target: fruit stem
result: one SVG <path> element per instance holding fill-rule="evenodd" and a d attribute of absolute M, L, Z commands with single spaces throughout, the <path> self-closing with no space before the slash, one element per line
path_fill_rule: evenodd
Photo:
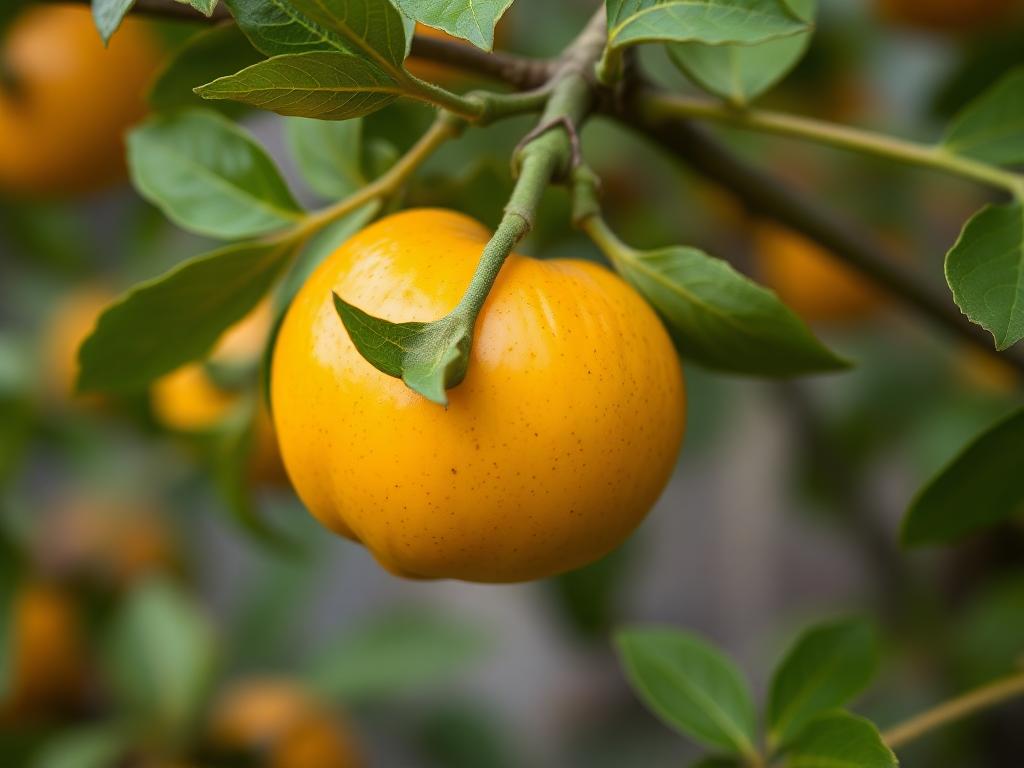
<path fill-rule="evenodd" d="M 1024 695 L 1024 671 L 980 687 L 911 718 L 887 730 L 882 734 L 884 742 L 893 750 L 917 739 L 930 731 L 961 719 L 965 717 L 1000 704 L 1018 696 Z"/>
<path fill-rule="evenodd" d="M 943 171 L 1008 191 L 1018 197 L 1024 198 L 1024 178 L 991 165 L 952 153 L 940 145 L 927 145 L 832 123 L 768 110 L 738 109 L 731 105 L 702 98 L 652 92 L 644 95 L 640 105 L 646 118 L 655 121 L 667 118 L 684 117 L 708 120 L 744 129 L 797 138 Z"/>

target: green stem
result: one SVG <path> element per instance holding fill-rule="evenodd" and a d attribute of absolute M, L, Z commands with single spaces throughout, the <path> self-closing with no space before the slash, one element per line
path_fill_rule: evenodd
<path fill-rule="evenodd" d="M 402 85 L 406 96 L 432 104 L 468 120 L 477 121 L 483 116 L 486 110 L 486 103 L 477 94 L 460 95 L 427 81 L 406 72 Z"/>
<path fill-rule="evenodd" d="M 890 748 L 895 749 L 913 741 L 932 730 L 1007 701 L 1016 697 L 1024 695 L 1024 671 L 981 687 L 929 710 L 885 731 L 882 735 L 885 742 Z"/>
<path fill-rule="evenodd" d="M 713 121 L 740 128 L 802 139 L 943 171 L 1006 190 L 1017 196 L 1024 196 L 1024 177 L 990 165 L 951 153 L 940 145 L 925 145 L 858 129 L 803 117 L 765 110 L 740 110 L 726 104 L 705 99 L 659 93 L 648 93 L 642 99 L 642 108 L 649 119 L 656 120 L 671 117 L 686 117 Z"/>

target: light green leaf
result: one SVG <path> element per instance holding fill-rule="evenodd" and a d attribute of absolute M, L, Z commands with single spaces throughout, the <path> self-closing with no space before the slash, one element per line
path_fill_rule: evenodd
<path fill-rule="evenodd" d="M 898 761 L 890 749 L 884 744 L 876 727 L 869 720 L 844 712 L 836 712 L 819 716 L 809 723 L 787 753 L 784 763 L 785 768 L 896 768 Z"/>
<path fill-rule="evenodd" d="M 922 489 L 912 503 L 903 522 L 902 539 L 904 546 L 949 543 L 1018 515 L 1024 510 L 1024 484 L 1021 479 L 1024 468 L 1024 411 L 1020 409 L 984 432 Z"/>
<path fill-rule="evenodd" d="M 672 247 L 654 251 L 632 251 L 612 255 L 616 268 L 662 315 L 675 339 L 682 355 L 710 368 L 734 373 L 776 377 L 787 377 L 811 373 L 841 370 L 848 365 L 816 339 L 808 327 L 771 292 L 738 273 L 727 263 L 690 247 Z"/>
<path fill-rule="evenodd" d="M 722 45 L 711 45 L 699 42 L 676 43 L 668 46 L 670 57 L 698 86 L 739 106 L 745 105 L 779 81 L 794 67 L 807 50 L 814 30 L 810 29 L 794 35 L 751 45 L 728 44 Z M 815 0 L 783 0 L 797 17 L 808 23 L 813 22 L 817 4 Z"/>
<path fill-rule="evenodd" d="M 100 724 L 80 727 L 70 730 L 65 730 L 48 740 L 32 762 L 32 768 L 108 768 L 121 762 L 132 745 L 133 734 L 121 725 Z"/>
<path fill-rule="evenodd" d="M 731 754 L 753 754 L 756 735 L 756 717 L 753 703 L 746 683 L 732 662 L 718 651 L 694 635 L 669 629 L 630 629 L 619 633 L 615 640 L 632 687 L 645 704 L 669 725 L 710 748 L 727 750 Z"/>
<path fill-rule="evenodd" d="M 502 16 L 512 4 L 512 0 L 461 0 L 455 4 L 444 0 L 395 0 L 396 6 L 408 17 L 432 27 L 440 29 L 453 36 L 467 40 L 480 48 L 489 51 L 493 48 L 495 26 Z"/>
<path fill-rule="evenodd" d="M 209 623 L 178 589 L 165 582 L 155 580 L 144 583 L 133 591 L 119 611 L 107 649 L 106 662 L 108 671 L 123 710 L 142 720 L 150 730 L 170 740 L 181 735 L 195 720 L 209 691 L 215 660 L 214 634 Z"/>
<path fill-rule="evenodd" d="M 402 379 L 410 388 L 439 405 L 448 405 L 446 390 L 459 384 L 465 377 L 468 368 L 473 329 L 472 321 L 460 314 L 452 314 L 433 322 L 411 322 L 395 323 L 367 314 L 334 294 L 334 305 L 355 347 L 368 362 L 387 375 Z"/>
<path fill-rule="evenodd" d="M 389 697 L 415 690 L 433 682 L 446 680 L 465 666 L 481 657 L 490 647 L 489 638 L 476 627 L 442 616 L 430 616 L 418 613 L 402 613 L 362 622 L 358 628 L 342 636 L 321 653 L 308 670 L 306 678 L 314 688 L 326 698 L 350 701 L 375 697 Z"/>
<path fill-rule="evenodd" d="M 752 44 L 799 33 L 809 26 L 795 14 L 783 0 L 606 0 L 608 32 L 606 47 L 597 69 L 602 81 L 612 82 L 621 70 L 621 51 L 628 46 L 649 42 L 698 42 L 716 45 L 730 43 Z"/>
<path fill-rule="evenodd" d="M 208 17 L 212 16 L 213 12 L 216 8 L 219 0 L 176 0 L 176 2 L 190 6 Z"/>
<path fill-rule="evenodd" d="M 945 260 L 945 275 L 956 303 L 969 319 L 992 333 L 997 349 L 1003 350 L 1016 343 L 1024 334 L 1024 204 L 1018 200 L 1010 204 L 987 206 L 969 220 Z"/>
<path fill-rule="evenodd" d="M 393 76 L 397 76 L 407 53 L 406 24 L 401 14 L 386 0 L 225 0 L 239 26 L 256 47 L 268 56 L 316 51 L 340 51 L 359 56 Z"/>
<path fill-rule="evenodd" d="M 404 92 L 402 87 L 386 72 L 362 57 L 348 53 L 315 51 L 304 53 L 278 56 L 258 63 L 230 76 L 220 78 L 195 90 L 205 99 L 229 99 L 285 115 L 316 118 L 323 120 L 343 120 L 369 114 L 388 105 Z"/>
<path fill-rule="evenodd" d="M 189 38 L 178 50 L 157 76 L 147 95 L 149 105 L 159 112 L 169 112 L 191 107 L 204 106 L 210 108 L 211 104 L 194 93 L 193 89 L 219 77 L 231 74 L 262 60 L 263 56 L 252 46 L 235 24 L 224 24 L 203 31 Z M 224 111 L 242 112 L 245 108 L 240 105 L 226 102 L 218 105 Z"/>
<path fill-rule="evenodd" d="M 811 719 L 825 711 L 843 706 L 869 683 L 876 667 L 877 655 L 875 635 L 870 625 L 860 620 L 841 620 L 817 625 L 804 632 L 785 656 L 774 674 L 768 702 L 768 717 L 771 743 L 782 746 L 797 736 Z"/>
<path fill-rule="evenodd" d="M 287 188 L 271 158 L 249 135 L 229 120 L 209 110 L 191 110 L 176 115 L 153 118 L 131 132 L 128 138 L 128 158 L 133 182 L 140 193 L 156 205 L 173 221 L 183 228 L 209 236 L 231 239 L 253 236 L 292 226 L 302 219 L 303 213 Z"/>
<path fill-rule="evenodd" d="M 107 43 L 119 27 L 125 16 L 134 4 L 136 0 L 92 0 L 92 13 L 95 25 L 105 43 Z"/>
<path fill-rule="evenodd" d="M 80 391 L 100 390 L 118 392 L 142 389 L 154 379 L 188 362 L 205 357 L 225 330 L 246 316 L 266 293 L 292 257 L 295 246 L 292 242 L 234 244 L 188 261 L 162 276 L 141 284 L 110 306 L 100 317 L 96 328 L 79 351 L 80 369 L 78 387 Z"/>
<path fill-rule="evenodd" d="M 305 118 L 291 118 L 286 121 L 286 139 L 290 150 L 302 174 L 314 191 L 328 199 L 341 199 L 365 185 L 367 180 L 362 167 L 362 121 L 358 119 L 339 121 L 312 120 Z"/>
<path fill-rule="evenodd" d="M 1024 67 L 1018 67 L 1007 74 L 994 85 L 974 100 L 954 118 L 943 140 L 943 146 L 951 152 L 995 164 L 1009 164 L 1024 163 Z"/>

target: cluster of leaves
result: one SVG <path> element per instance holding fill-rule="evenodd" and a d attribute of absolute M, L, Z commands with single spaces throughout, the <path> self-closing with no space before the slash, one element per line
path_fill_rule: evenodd
<path fill-rule="evenodd" d="M 746 682 L 732 661 L 696 635 L 668 629 L 632 629 L 618 634 L 617 645 L 630 681 L 640 697 L 666 724 L 716 753 L 697 761 L 693 768 L 740 768 L 744 765 L 778 764 L 782 766 L 805 767 L 895 768 L 897 760 L 871 722 L 842 709 L 869 684 L 877 664 L 876 642 L 872 628 L 862 621 L 847 619 L 819 624 L 805 631 L 783 657 L 773 675 L 765 711 L 766 747 L 762 750 L 755 704 Z"/>

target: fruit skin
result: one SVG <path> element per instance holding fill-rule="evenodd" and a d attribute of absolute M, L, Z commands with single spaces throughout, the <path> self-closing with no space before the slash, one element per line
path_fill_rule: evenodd
<path fill-rule="evenodd" d="M 16 91 L 0 86 L 0 190 L 11 195 L 45 198 L 72 196 L 95 191 L 125 176 L 123 133 L 145 114 L 144 90 L 160 63 L 160 48 L 143 23 L 132 19 L 126 20 L 105 49 L 86 6 L 40 6 L 31 8 L 15 20 L 0 48 L 7 71 L 18 81 Z"/>
<path fill-rule="evenodd" d="M 876 4 L 878 15 L 888 21 L 934 31 L 957 33 L 967 27 L 976 27 L 996 23 L 1008 17 L 1015 7 L 1021 7 L 1020 0 L 876 0 Z"/>
<path fill-rule="evenodd" d="M 597 264 L 573 260 L 541 261 L 513 254 L 508 258 L 478 319 L 468 373 L 463 383 L 449 391 L 449 407 L 437 406 L 373 367 L 358 354 L 332 305 L 332 291 L 367 312 L 394 321 L 429 321 L 451 310 L 465 290 L 490 233 L 463 214 L 437 209 L 416 209 L 392 215 L 363 230 L 331 255 L 302 287 L 287 314 L 275 348 L 272 370 L 273 411 L 286 467 L 301 500 L 326 527 L 366 545 L 385 568 L 399 575 L 417 578 L 453 578 L 482 582 L 510 582 L 540 578 L 588 564 L 618 546 L 643 519 L 671 474 L 683 435 L 685 402 L 682 371 L 670 339 L 652 309 L 625 282 Z"/>
<path fill-rule="evenodd" d="M 44 388 L 51 401 L 59 403 L 77 402 L 81 404 L 102 402 L 102 397 L 94 395 L 81 397 L 74 392 L 78 369 L 78 349 L 95 327 L 98 317 L 114 297 L 112 292 L 100 285 L 85 285 L 70 292 L 59 301 L 50 318 L 43 341 L 43 356 Z"/>
<path fill-rule="evenodd" d="M 86 651 L 81 620 L 72 597 L 57 586 L 41 581 L 24 585 L 15 596 L 12 621 L 11 654 L 12 678 L 10 691 L 0 704 L 3 719 L 25 720 L 50 714 L 55 710 L 72 705 L 81 699 L 86 681 Z"/>
<path fill-rule="evenodd" d="M 210 740 L 215 749 L 263 754 L 267 768 L 359 768 L 363 763 L 353 739 L 339 719 L 297 684 L 287 680 L 269 679 L 254 679 L 241 682 L 230 688 L 222 695 L 213 712 L 210 728 Z"/>
<path fill-rule="evenodd" d="M 151 402 L 156 419 L 165 426 L 178 432 L 197 433 L 212 430 L 222 423 L 240 403 L 240 393 L 219 388 L 200 362 L 182 367 L 155 382 L 151 391 Z M 224 335 L 208 359 L 213 363 L 225 365 L 246 365 L 258 360 L 262 354 L 274 318 L 270 302 L 266 300 Z M 257 412 L 249 469 L 252 479 L 267 485 L 283 485 L 286 479 L 270 417 L 261 405 Z"/>
<path fill-rule="evenodd" d="M 762 222 L 754 228 L 755 258 L 758 276 L 764 284 L 773 289 L 785 303 L 807 321 L 840 324 L 863 320 L 874 314 L 883 303 L 882 297 L 871 285 L 825 250 L 799 233 L 771 223 Z"/>

